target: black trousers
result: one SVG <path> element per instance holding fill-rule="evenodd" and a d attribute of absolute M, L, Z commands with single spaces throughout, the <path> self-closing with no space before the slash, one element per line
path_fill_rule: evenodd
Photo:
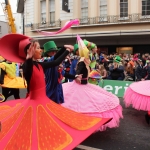
<path fill-rule="evenodd" d="M 7 98 L 11 96 L 12 95 L 13 95 L 15 99 L 20 99 L 19 93 L 19 89 L 17 88 L 6 88 L 2 87 L 2 93 L 5 98 L 6 101 L 7 99 Z"/>

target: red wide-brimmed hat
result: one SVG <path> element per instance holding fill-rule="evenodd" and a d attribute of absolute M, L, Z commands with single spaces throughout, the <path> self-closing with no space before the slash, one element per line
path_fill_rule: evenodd
<path fill-rule="evenodd" d="M 27 45 L 31 43 L 30 40 L 30 39 L 32 39 L 27 36 L 20 34 L 10 34 L 3 36 L 0 40 L 0 55 L 4 57 L 6 59 L 12 62 L 20 62 L 18 63 L 24 62 L 26 58 L 26 54 L 25 54 L 24 50 Z"/>

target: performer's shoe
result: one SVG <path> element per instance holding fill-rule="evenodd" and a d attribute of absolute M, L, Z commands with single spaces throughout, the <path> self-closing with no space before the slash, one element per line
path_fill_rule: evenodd
<path fill-rule="evenodd" d="M 147 124 L 150 124 L 150 117 L 147 113 L 145 116 L 145 121 L 146 119 Z"/>

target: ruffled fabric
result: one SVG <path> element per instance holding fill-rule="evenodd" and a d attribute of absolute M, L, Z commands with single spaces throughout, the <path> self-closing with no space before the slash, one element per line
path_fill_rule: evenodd
<path fill-rule="evenodd" d="M 145 82 L 141 81 L 143 82 L 139 82 L 131 84 L 132 85 L 128 87 L 124 95 L 124 102 L 126 107 L 130 107 L 128 106 L 132 105 L 132 107 L 138 110 L 149 111 L 150 109 L 150 96 L 147 95 L 150 93 L 150 90 L 148 94 L 147 92 L 146 94 L 146 90 L 148 92 L 148 88 L 150 88 L 150 85 L 146 84 L 149 83 L 150 83 L 149 81 L 147 82 Z M 144 83 L 144 87 L 143 84 L 143 83 Z"/>
<path fill-rule="evenodd" d="M 119 101 L 118 97 L 109 92 L 108 92 L 100 87 L 92 84 L 88 84 L 84 85 L 78 84 L 74 81 L 72 82 L 63 84 L 63 90 L 65 102 L 61 105 L 63 106 L 70 109 L 80 113 L 87 114 L 91 116 L 95 116 L 99 117 L 102 116 L 106 119 L 109 115 L 109 118 L 113 118 L 110 122 L 104 125 L 97 130 L 102 131 L 104 131 L 107 127 L 111 128 L 118 127 L 120 118 L 123 118 L 122 112 L 122 108 Z"/>
<path fill-rule="evenodd" d="M 102 126 L 98 129 L 95 131 L 105 131 L 107 127 L 108 128 L 114 128 L 119 127 L 120 119 L 121 118 L 123 118 L 122 112 L 122 108 L 120 104 L 119 106 L 118 106 L 114 109 L 104 112 L 100 113 L 85 113 L 88 115 L 97 117 L 108 118 L 113 118 L 110 122 Z"/>

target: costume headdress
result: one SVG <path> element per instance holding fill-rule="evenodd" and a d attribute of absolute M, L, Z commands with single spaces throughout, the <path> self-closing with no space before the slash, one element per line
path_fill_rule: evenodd
<path fill-rule="evenodd" d="M 98 79 L 102 78 L 101 77 L 99 73 L 95 70 L 92 70 L 89 75 L 89 78 Z"/>
<path fill-rule="evenodd" d="M 74 51 L 73 51 L 75 55 L 77 53 L 75 52 L 79 49 L 78 44 L 75 44 L 74 47 Z"/>
<path fill-rule="evenodd" d="M 93 50 L 91 49 L 95 48 L 96 44 L 95 44 L 84 39 L 84 43 L 87 47 L 88 49 Z"/>
<path fill-rule="evenodd" d="M 78 34 L 77 36 L 78 45 L 79 49 L 79 53 L 80 57 L 90 58 L 89 57 L 89 50 L 88 49 L 81 38 L 80 37 Z"/>
<path fill-rule="evenodd" d="M 26 54 L 25 54 L 24 50 L 27 45 L 31 43 L 30 38 L 27 36 L 26 36 L 19 34 L 10 34 L 3 36 L 0 41 L 0 47 L 2 50 L 1 52 L 0 50 L 0 55 L 4 57 L 6 59 L 12 62 L 20 62 L 18 63 L 24 62 L 26 58 Z"/>

